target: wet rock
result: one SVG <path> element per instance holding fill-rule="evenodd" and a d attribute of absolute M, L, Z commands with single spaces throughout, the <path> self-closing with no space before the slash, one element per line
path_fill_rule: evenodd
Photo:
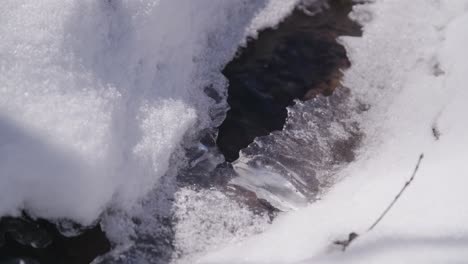
<path fill-rule="evenodd" d="M 4 236 L 8 236 L 17 243 L 26 246 L 38 249 L 46 248 L 48 246 L 52 243 L 52 238 L 49 233 L 42 229 L 41 229 L 40 225 L 28 220 L 15 218 L 4 218 L 1 223 L 2 229 Z"/>
<path fill-rule="evenodd" d="M 0 220 L 0 263 L 27 263 L 58 264 L 66 263 L 74 264 L 89 263 L 97 256 L 110 250 L 110 244 L 99 225 L 91 228 L 83 229 L 82 233 L 76 236 L 71 237 L 67 237 L 60 233 L 55 225 L 44 220 L 33 220 L 26 215 L 21 218 L 17 218 L 5 217 Z"/>

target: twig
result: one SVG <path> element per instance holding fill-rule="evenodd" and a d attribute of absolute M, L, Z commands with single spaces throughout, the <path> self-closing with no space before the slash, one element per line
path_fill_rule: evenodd
<path fill-rule="evenodd" d="M 423 158 L 424 158 L 424 154 L 420 154 L 417 164 L 412 174 L 411 178 L 407 181 L 403 187 L 394 199 L 390 204 L 384 211 L 376 221 L 371 225 L 367 231 L 371 231 L 383 218 L 393 206 L 396 202 L 401 196 L 405 190 L 411 183 L 414 179 L 416 174 L 419 169 L 420 164 Z"/>
<path fill-rule="evenodd" d="M 414 180 L 415 176 L 419 169 L 421 162 L 424 157 L 424 156 L 423 152 L 419 157 L 418 161 L 412 174 L 410 179 L 408 180 L 400 191 L 393 200 L 387 207 L 379 217 L 367 230 L 367 232 L 371 231 L 384 217 L 393 206 L 396 202 L 401 196 L 406 189 L 412 182 Z M 359 236 L 360 235 L 354 232 L 352 232 L 348 235 L 348 239 L 344 240 L 337 240 L 333 242 L 336 245 L 338 245 L 342 247 L 342 251 L 345 251 L 351 244 L 354 240 L 355 241 Z"/>
<path fill-rule="evenodd" d="M 350 244 L 356 239 L 360 236 L 357 233 L 353 232 L 352 232 L 348 235 L 348 239 L 346 240 L 337 240 L 333 242 L 333 244 L 338 245 L 342 247 L 342 251 L 345 251 Z"/>
<path fill-rule="evenodd" d="M 432 133 L 436 141 L 440 139 L 441 133 L 438 128 L 436 124 L 433 124 L 432 129 Z"/>

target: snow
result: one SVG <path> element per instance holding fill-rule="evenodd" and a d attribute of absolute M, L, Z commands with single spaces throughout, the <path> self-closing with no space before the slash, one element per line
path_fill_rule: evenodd
<path fill-rule="evenodd" d="M 94 222 L 106 208 L 129 209 L 158 185 L 159 180 L 169 169 L 178 167 L 183 158 L 171 163 L 171 156 L 182 151 L 183 146 L 192 144 L 197 138 L 200 131 L 218 126 L 226 111 L 226 81 L 220 71 L 230 59 L 249 34 L 253 35 L 258 28 L 275 24 L 290 11 L 297 1 L 267 0 L 252 1 L 234 0 L 213 1 L 127 0 L 97 1 L 93 0 L 75 1 L 47 0 L 41 1 L 5 0 L 0 7 L 0 215 L 19 215 L 23 209 L 34 217 L 41 217 L 53 220 L 67 218 L 86 225 Z M 223 100 L 216 101 L 204 93 L 205 87 L 211 87 Z"/>
<path fill-rule="evenodd" d="M 466 164 L 468 157 L 468 125 L 464 116 L 467 111 L 468 90 L 464 88 L 468 80 L 468 30 L 468 0 L 442 0 L 438 1 L 420 0 L 382 0 L 356 7 L 352 16 L 365 25 L 363 38 L 341 38 L 349 53 L 353 65 L 345 74 L 344 85 L 350 88 L 356 100 L 370 104 L 372 108 L 360 117 L 362 129 L 366 134 L 358 159 L 340 172 L 340 181 L 317 201 L 300 210 L 284 214 L 276 219 L 266 232 L 210 253 L 199 259 L 199 263 L 466 263 L 468 256 L 468 211 L 466 205 L 468 195 L 466 191 L 468 171 Z M 425 155 L 415 179 L 384 219 L 371 232 L 367 230 L 408 180 L 421 153 Z M 361 234 L 344 253 L 332 241 L 346 239 L 350 232 Z M 439 140 L 433 133 L 433 128 L 440 132 Z"/>
<path fill-rule="evenodd" d="M 176 212 L 174 216 L 176 224 L 174 228 L 175 238 L 173 243 L 176 250 L 173 255 L 174 259 L 173 263 L 193 263 L 194 260 L 205 252 L 216 250 L 221 246 L 230 243 L 241 241 L 247 237 L 263 232 L 268 225 L 269 219 L 268 215 L 255 213 L 246 206 L 235 201 L 218 190 L 203 190 L 197 191 L 184 188 L 176 194 Z"/>

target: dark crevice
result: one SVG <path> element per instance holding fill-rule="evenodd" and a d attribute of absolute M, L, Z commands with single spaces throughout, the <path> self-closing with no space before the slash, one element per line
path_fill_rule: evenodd
<path fill-rule="evenodd" d="M 267 135 L 273 131 L 282 129 L 287 115 L 286 107 L 291 105 L 295 99 L 308 100 L 319 94 L 330 95 L 338 84 L 341 77 L 341 70 L 350 66 L 344 47 L 337 42 L 336 37 L 345 35 L 358 36 L 362 33 L 359 25 L 347 17 L 353 6 L 352 0 L 332 0 L 314 9 L 320 8 L 324 10 L 311 16 L 302 8 L 298 8 L 287 18 L 274 29 L 267 29 L 259 33 L 258 38 L 254 40 L 249 40 L 246 47 L 239 50 L 237 57 L 226 66 L 223 72 L 229 81 L 228 94 L 228 103 L 230 107 L 225 120 L 219 128 L 217 144 L 227 161 L 235 161 L 239 156 L 239 151 L 249 145 L 257 137 Z"/>

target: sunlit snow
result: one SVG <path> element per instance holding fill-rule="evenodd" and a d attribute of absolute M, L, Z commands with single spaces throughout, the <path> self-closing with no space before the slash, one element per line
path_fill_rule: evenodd
<path fill-rule="evenodd" d="M 51 219 L 68 218 L 83 224 L 90 224 L 109 206 L 126 209 L 131 207 L 154 187 L 169 168 L 179 166 L 170 162 L 171 155 L 203 129 L 218 126 L 228 108 L 224 100 L 216 102 L 202 91 L 210 86 L 221 98 L 225 97 L 226 82 L 221 73 L 222 67 L 233 57 L 238 46 L 259 28 L 274 24 L 293 9 L 295 1 L 206 1 L 161 1 L 151 0 L 137 1 L 121 0 L 99 1 L 90 0 L 80 1 L 47 0 L 43 1 L 7 0 L 1 3 L 0 12 L 0 215 L 18 215 L 23 209 L 33 216 Z"/>

